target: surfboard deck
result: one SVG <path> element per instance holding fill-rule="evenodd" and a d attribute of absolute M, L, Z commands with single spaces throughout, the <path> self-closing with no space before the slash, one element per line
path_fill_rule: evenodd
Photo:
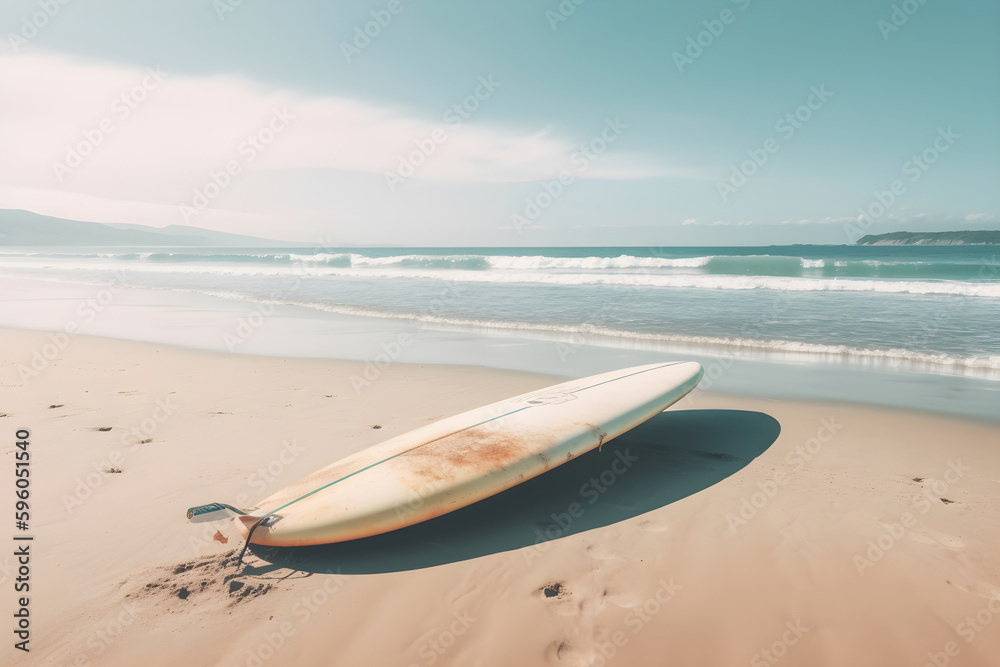
<path fill-rule="evenodd" d="M 606 443 L 666 409 L 693 389 L 704 374 L 696 362 L 673 362 L 634 367 L 574 380 L 484 406 L 405 433 L 336 462 L 279 491 L 234 519 L 244 538 L 257 545 L 300 546 L 340 542 L 380 534 L 432 519 L 502 492 Z"/>

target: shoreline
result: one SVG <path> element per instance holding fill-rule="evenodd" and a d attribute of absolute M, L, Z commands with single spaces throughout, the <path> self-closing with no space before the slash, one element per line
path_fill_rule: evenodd
<path fill-rule="evenodd" d="M 955 641 L 961 665 L 985 664 L 1000 651 L 1000 622 L 987 626 L 966 643 L 963 619 L 1000 602 L 1000 507 L 995 500 L 1000 471 L 998 424 L 866 406 L 693 393 L 666 412 L 596 451 L 479 504 L 409 529 L 352 544 L 273 554 L 251 552 L 241 573 L 231 564 L 240 536 L 232 523 L 189 524 L 183 510 L 210 501 L 254 501 L 343 456 L 433 420 L 555 382 L 550 376 L 484 368 L 393 363 L 357 394 L 349 381 L 364 362 L 236 355 L 82 336 L 26 387 L 10 381 L 14 352 L 36 345 L 42 332 L 1 330 L 3 425 L 31 430 L 35 487 L 31 659 L 12 654 L 13 664 L 69 663 L 83 655 L 91 664 L 216 665 L 362 663 L 528 665 L 614 660 L 633 665 L 662 655 L 666 637 L 671 661 L 685 665 L 752 661 L 798 627 L 795 642 L 780 647 L 799 663 L 920 664 Z M 616 452 L 638 460 L 634 466 L 611 468 Z M 568 513 L 574 502 L 586 509 L 579 517 Z"/>
<path fill-rule="evenodd" d="M 799 359 L 745 358 L 740 354 L 708 354 L 709 350 L 653 350 L 633 345 L 612 345 L 599 335 L 568 337 L 534 335 L 530 332 L 469 330 L 406 320 L 343 315 L 297 306 L 267 306 L 265 317 L 258 302 L 145 288 L 125 287 L 107 297 L 99 311 L 90 307 L 87 300 L 103 293 L 98 285 L 43 284 L 23 279 L 15 283 L 25 296 L 6 302 L 0 326 L 57 333 L 71 325 L 80 334 L 258 356 L 291 356 L 304 358 L 372 360 L 387 348 L 397 349 L 393 362 L 470 366 L 484 363 L 502 370 L 537 372 L 559 377 L 584 376 L 628 366 L 668 360 L 693 360 L 714 371 L 702 382 L 716 392 L 739 396 L 843 401 L 1000 421 L 996 395 L 1000 384 L 996 380 L 926 372 L 916 368 L 899 369 L 866 363 L 809 363 Z M 399 344 L 404 337 L 410 344 Z"/>
<path fill-rule="evenodd" d="M 702 386 L 711 385 L 711 378 L 706 378 L 692 392 L 692 398 L 704 393 L 721 398 L 729 398 L 736 401 L 747 399 L 789 401 L 806 405 L 835 405 L 844 408 L 868 408 L 915 416 L 928 414 L 935 416 L 991 426 L 1000 425 L 1000 412 L 986 415 L 964 415 L 945 412 L 931 412 L 915 407 L 882 405 L 850 400 L 826 399 L 799 399 L 784 397 L 761 396 L 721 391 L 705 391 Z M 217 350 L 194 347 L 182 344 L 130 339 L 88 334 L 75 334 L 70 338 L 93 339 L 104 341 L 110 344 L 120 343 L 157 346 L 180 352 L 191 352 L 239 358 L 244 357 L 255 359 L 292 359 L 303 362 L 346 364 L 361 363 L 361 368 L 357 374 L 360 387 L 365 385 L 365 371 L 381 371 L 374 359 L 345 359 L 316 356 L 300 356 L 288 357 L 271 353 L 229 353 Z M 525 370 L 470 364 L 433 363 L 429 364 L 392 359 L 389 365 L 404 366 L 437 366 L 449 368 L 529 375 L 536 375 L 552 384 L 576 377 L 572 374 L 534 373 Z M 0 337 L 5 332 L 18 332 L 26 334 L 57 334 L 61 332 L 38 329 L 0 326 Z M 743 360 L 723 357 L 722 361 L 738 362 Z"/>

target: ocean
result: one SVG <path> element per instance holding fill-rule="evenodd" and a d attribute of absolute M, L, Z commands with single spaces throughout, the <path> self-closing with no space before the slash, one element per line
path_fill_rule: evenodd
<path fill-rule="evenodd" d="M 684 351 L 793 363 L 821 361 L 1000 381 L 1000 246 L 854 246 L 515 248 L 315 248 L 103 248 L 97 249 L 7 248 L 0 251 L 0 273 L 59 282 L 98 284 L 118 281 L 132 287 L 303 307 L 325 313 L 400 320 L 456 330 L 503 332 L 647 350 Z"/>

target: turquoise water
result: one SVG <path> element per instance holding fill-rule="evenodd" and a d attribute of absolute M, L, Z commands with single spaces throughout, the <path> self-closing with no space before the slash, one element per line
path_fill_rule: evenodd
<path fill-rule="evenodd" d="M 614 346 L 697 350 L 723 354 L 766 355 L 786 362 L 827 360 L 862 363 L 876 361 L 896 368 L 1000 380 L 1000 246 L 772 246 L 766 247 L 606 248 L 380 248 L 150 249 L 134 248 L 72 249 L 4 249 L 0 254 L 0 273 L 68 282 L 97 283 L 115 280 L 137 287 L 302 306 L 321 312 L 398 319 L 461 330 L 519 332 Z"/>

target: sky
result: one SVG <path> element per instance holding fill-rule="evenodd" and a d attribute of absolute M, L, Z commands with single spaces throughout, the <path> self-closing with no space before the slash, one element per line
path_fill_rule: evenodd
<path fill-rule="evenodd" d="M 716 0 L 683 3 L 595 0 L 380 0 L 376 2 L 132 0 L 6 0 L 0 11 L 0 206 L 87 221 L 194 226 L 283 240 L 366 245 L 750 245 L 853 242 L 862 233 L 1000 228 L 1000 4 L 984 0 L 842 0 L 831 4 L 786 0 Z"/>

